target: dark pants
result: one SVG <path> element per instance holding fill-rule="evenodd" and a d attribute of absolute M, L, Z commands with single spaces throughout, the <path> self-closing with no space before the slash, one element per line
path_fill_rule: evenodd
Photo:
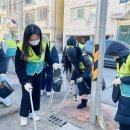
<path fill-rule="evenodd" d="M 130 125 L 128 126 L 129 125 L 120 124 L 120 130 L 130 130 Z"/>
<path fill-rule="evenodd" d="M 33 103 L 34 109 L 34 111 L 38 111 L 40 108 L 40 92 L 42 80 L 42 73 L 38 74 L 33 75 L 35 76 L 31 76 L 31 81 L 30 81 L 33 87 L 32 96 Z M 25 89 L 23 85 L 22 86 L 22 94 L 21 105 L 20 112 L 20 116 L 27 117 L 28 117 L 29 113 L 30 113 L 32 112 L 31 107 L 29 94 Z"/>
<path fill-rule="evenodd" d="M 47 67 L 43 70 L 43 82 L 41 88 L 41 90 L 44 90 L 45 88 L 46 92 L 51 92 L 52 85 L 53 73 L 53 68 L 49 66 Z"/>

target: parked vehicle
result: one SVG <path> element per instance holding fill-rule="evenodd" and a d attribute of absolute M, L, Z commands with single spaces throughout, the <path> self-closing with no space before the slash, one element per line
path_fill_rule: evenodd
<path fill-rule="evenodd" d="M 104 66 L 109 67 L 114 67 L 115 69 L 116 65 L 116 61 L 113 59 L 112 58 L 112 57 L 104 55 Z M 125 45 L 130 48 L 130 46 L 126 43 L 120 41 L 112 40 L 105 40 L 105 42 L 104 46 L 105 44 L 104 49 L 104 53 L 110 44 L 111 46 L 111 43 L 115 42 L 124 44 Z M 89 53 L 93 53 L 94 41 L 89 41 L 85 42 L 85 48 Z"/>

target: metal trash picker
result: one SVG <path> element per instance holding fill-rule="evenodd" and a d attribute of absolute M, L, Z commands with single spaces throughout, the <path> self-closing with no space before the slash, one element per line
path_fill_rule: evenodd
<path fill-rule="evenodd" d="M 31 106 L 33 117 L 34 126 L 34 130 L 37 130 L 35 118 L 34 112 L 34 108 L 32 98 L 32 90 L 30 88 L 29 94 L 30 98 Z"/>

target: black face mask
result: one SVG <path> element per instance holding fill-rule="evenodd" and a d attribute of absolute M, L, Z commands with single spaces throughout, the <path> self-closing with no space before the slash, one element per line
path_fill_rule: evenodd
<path fill-rule="evenodd" d="M 122 58 L 118 58 L 117 57 L 116 62 L 120 63 L 121 61 L 122 63 L 121 59 Z"/>

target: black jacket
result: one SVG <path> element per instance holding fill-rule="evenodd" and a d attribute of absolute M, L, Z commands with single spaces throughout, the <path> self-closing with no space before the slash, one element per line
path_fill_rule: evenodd
<path fill-rule="evenodd" d="M 20 52 L 19 48 L 17 48 L 15 59 L 15 70 L 19 79 L 20 83 L 23 85 L 29 82 L 30 82 L 31 76 L 27 75 L 26 68 L 26 64 L 27 62 L 21 59 L 21 50 Z M 54 62 L 50 55 L 50 52 L 48 46 L 46 47 L 45 56 L 45 60 L 51 67 Z M 34 50 L 34 46 L 32 49 Z M 35 53 L 37 52 L 35 51 L 34 51 Z"/>
<path fill-rule="evenodd" d="M 130 127 L 130 97 L 126 97 L 120 96 L 119 98 L 118 109 L 115 117 L 115 121 L 119 122 L 120 123 L 125 125 L 129 125 Z M 117 62 L 118 64 L 119 62 L 119 67 L 121 67 L 123 63 L 125 63 L 129 54 L 130 54 L 130 50 L 125 46 L 122 44 L 118 43 L 114 42 L 116 43 L 113 43 L 108 47 L 106 51 L 106 55 L 113 56 L 117 56 L 121 57 L 116 60 Z M 125 77 L 121 78 L 121 82 L 125 84 L 130 84 L 130 76 L 123 76 Z"/>
<path fill-rule="evenodd" d="M 72 78 L 70 79 L 75 80 L 77 79 L 75 78 L 81 77 L 85 80 L 90 76 L 92 69 L 92 63 L 89 58 L 88 55 L 86 55 L 82 57 L 80 61 L 82 62 L 85 67 L 85 71 L 83 72 L 82 73 L 81 69 L 76 69 L 78 68 L 74 67 L 74 70 L 72 74 Z"/>
<path fill-rule="evenodd" d="M 59 59 L 57 50 L 55 46 L 54 45 L 51 53 L 51 56 L 54 62 L 55 63 L 59 63 Z"/>
<path fill-rule="evenodd" d="M 2 73 L 6 73 L 7 68 L 6 59 L 6 57 L 3 49 L 0 45 L 0 75 Z"/>

